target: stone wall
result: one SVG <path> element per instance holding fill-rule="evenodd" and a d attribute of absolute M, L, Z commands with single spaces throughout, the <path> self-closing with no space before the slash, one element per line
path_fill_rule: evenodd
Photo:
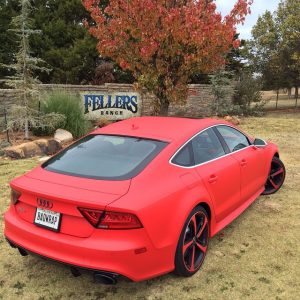
<path fill-rule="evenodd" d="M 17 101 L 16 99 L 18 94 L 19 93 L 15 90 L 11 89 L 0 89 L 0 103 L 1 107 L 5 105 L 7 107 L 8 107 Z"/>
<path fill-rule="evenodd" d="M 5 128 L 4 115 L 5 111 L 9 110 L 9 107 L 13 104 L 17 102 L 18 92 L 18 91 L 11 89 L 0 89 L 0 131 L 1 131 Z"/>
<path fill-rule="evenodd" d="M 203 117 L 211 115 L 211 104 L 213 97 L 210 85 L 195 84 L 189 86 L 189 91 L 186 105 L 171 105 L 169 109 L 169 115 L 191 117 Z M 43 92 L 48 92 L 54 90 L 61 90 L 79 93 L 85 91 L 93 91 L 106 92 L 108 93 L 116 91 L 120 92 L 133 92 L 134 90 L 133 85 L 127 84 L 106 84 L 101 86 L 83 85 L 68 85 L 44 84 L 39 86 L 41 92 L 41 99 L 43 96 Z M 18 92 L 16 90 L 0 89 L 0 128 L 3 127 L 3 111 L 4 107 L 8 108 L 14 103 L 16 103 L 16 96 Z M 153 104 L 154 97 L 146 93 L 141 94 L 142 100 L 142 115 L 153 115 Z M 229 92 L 228 101 L 231 101 L 231 96 L 233 92 L 233 88 L 229 87 Z"/>

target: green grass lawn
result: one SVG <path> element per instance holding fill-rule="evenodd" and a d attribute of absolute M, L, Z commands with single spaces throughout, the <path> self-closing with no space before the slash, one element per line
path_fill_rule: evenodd
<path fill-rule="evenodd" d="M 299 299 L 300 291 L 299 281 L 300 277 L 300 138 L 300 114 L 287 114 L 283 115 L 273 114 L 263 118 L 250 118 L 244 119 L 241 127 L 254 136 L 273 141 L 279 145 L 282 160 L 286 163 L 287 173 L 286 182 L 281 190 L 273 196 L 261 197 L 244 213 L 230 225 L 210 241 L 209 251 L 203 267 L 194 277 L 182 279 L 171 274 L 154 279 L 139 283 L 134 283 L 122 280 L 115 286 L 106 286 L 93 283 L 90 273 L 75 278 L 71 275 L 68 268 L 32 256 L 21 257 L 16 250 L 10 248 L 4 240 L 3 234 L 0 235 L 0 299 L 88 299 L 198 299 L 275 299 Z M 8 182 L 16 176 L 22 174 L 38 164 L 38 159 L 22 160 L 16 161 L 0 159 L 0 208 L 1 214 L 0 229 L 3 233 L 3 214 L 9 204 L 9 189 Z"/>

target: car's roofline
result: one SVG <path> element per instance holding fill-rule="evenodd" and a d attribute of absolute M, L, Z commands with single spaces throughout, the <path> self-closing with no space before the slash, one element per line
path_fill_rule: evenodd
<path fill-rule="evenodd" d="M 98 128 L 90 133 L 93 134 L 106 134 L 127 136 L 159 140 L 167 142 L 171 142 L 178 139 L 187 138 L 206 128 L 220 124 L 233 125 L 223 120 L 213 119 L 208 118 L 204 119 L 181 118 L 177 117 L 158 117 L 138 117 L 124 120 L 124 121 L 113 123 L 101 128 Z"/>

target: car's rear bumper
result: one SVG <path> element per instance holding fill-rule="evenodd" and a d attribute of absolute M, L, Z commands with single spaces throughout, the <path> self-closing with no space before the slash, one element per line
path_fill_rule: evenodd
<path fill-rule="evenodd" d="M 5 236 L 11 243 L 28 251 L 50 259 L 81 268 L 117 273 L 134 281 L 138 281 L 148 279 L 171 271 L 174 267 L 174 258 L 173 247 L 168 247 L 161 249 L 156 249 L 151 242 L 144 228 L 135 230 L 95 230 L 93 234 L 87 238 L 80 238 L 43 229 L 21 219 L 17 214 L 14 207 L 12 205 L 4 216 L 5 224 L 5 228 L 4 232 Z M 147 249 L 144 253 L 142 249 Z"/>

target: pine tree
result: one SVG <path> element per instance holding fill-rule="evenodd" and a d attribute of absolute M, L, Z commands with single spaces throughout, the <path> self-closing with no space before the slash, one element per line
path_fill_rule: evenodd
<path fill-rule="evenodd" d="M 47 68 L 39 66 L 44 61 L 36 57 L 31 56 L 29 41 L 30 36 L 34 34 L 40 34 L 41 30 L 33 30 L 31 27 L 32 21 L 29 17 L 32 7 L 30 0 L 20 0 L 21 12 L 20 14 L 12 19 L 11 26 L 12 27 L 9 31 L 13 32 L 18 40 L 19 46 L 18 52 L 15 55 L 15 63 L 8 65 L 7 68 L 15 71 L 14 75 L 7 78 L 6 83 L 10 86 L 20 91 L 19 100 L 19 105 L 15 105 L 11 108 L 15 119 L 10 124 L 11 126 L 16 125 L 19 127 L 24 127 L 25 133 L 25 139 L 29 139 L 29 122 L 33 123 L 37 122 L 37 117 L 38 113 L 31 106 L 32 102 L 38 94 L 37 85 L 39 83 L 38 79 L 33 77 L 33 72 L 37 70 L 42 71 L 48 71 Z"/>
<path fill-rule="evenodd" d="M 81 84 L 88 83 L 94 79 L 94 74 L 98 63 L 101 59 L 96 49 L 96 39 L 90 36 L 83 24 L 83 19 L 89 19 L 89 15 L 84 8 L 80 0 L 56 1 L 58 0 L 34 0 L 34 9 L 32 13 L 32 17 L 34 21 L 33 28 L 42 29 L 43 35 L 35 35 L 31 37 L 30 42 L 35 55 L 45 60 L 52 70 L 49 74 L 37 72 L 35 73 L 43 83 L 74 84 Z"/>
<path fill-rule="evenodd" d="M 17 0 L 0 0 L 0 63 L 5 63 L 7 64 L 13 62 L 13 53 L 15 53 L 17 48 L 16 43 L 13 37 L 13 33 L 9 32 L 8 29 L 9 29 L 12 17 L 18 14 L 19 9 L 17 4 Z M 0 79 L 3 79 L 5 77 L 11 75 L 8 69 L 4 68 L 0 68 Z M 0 80 L 0 87 L 3 87 Z"/>
<path fill-rule="evenodd" d="M 12 119 L 9 123 L 9 127 L 14 127 L 23 128 L 25 131 L 25 139 L 29 139 L 29 125 L 35 126 L 39 121 L 39 112 L 33 108 L 33 104 L 38 95 L 38 90 L 37 85 L 40 81 L 32 75 L 36 71 L 50 71 L 46 68 L 40 65 L 45 62 L 39 58 L 32 56 L 29 43 L 29 39 L 33 35 L 42 33 L 41 31 L 32 29 L 32 20 L 30 17 L 30 13 L 32 9 L 31 0 L 20 0 L 19 2 L 21 9 L 20 14 L 12 18 L 11 27 L 10 31 L 14 33 L 18 43 L 18 50 L 15 54 L 15 62 L 5 66 L 10 70 L 14 71 L 14 75 L 7 77 L 6 84 L 13 88 L 18 90 L 18 104 L 13 106 L 11 109 Z"/>

